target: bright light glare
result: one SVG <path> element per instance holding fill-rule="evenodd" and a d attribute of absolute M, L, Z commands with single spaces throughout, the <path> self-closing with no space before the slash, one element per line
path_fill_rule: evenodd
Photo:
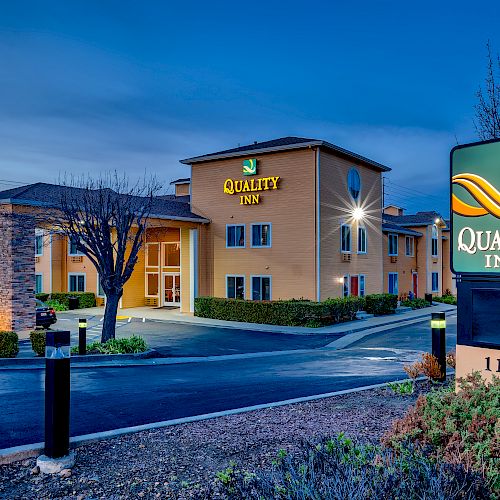
<path fill-rule="evenodd" d="M 355 207 L 352 213 L 352 217 L 356 220 L 360 220 L 364 218 L 365 214 L 363 208 L 359 207 Z"/>
<path fill-rule="evenodd" d="M 440 222 L 440 218 L 436 218 L 435 220 L 435 224 L 439 224 Z"/>

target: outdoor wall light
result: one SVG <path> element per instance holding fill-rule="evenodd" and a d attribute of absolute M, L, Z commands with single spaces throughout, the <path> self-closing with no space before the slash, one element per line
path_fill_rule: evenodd
<path fill-rule="evenodd" d="M 336 281 L 340 284 L 343 284 L 344 282 L 344 277 L 340 277 L 336 279 L 338 280 Z"/>
<path fill-rule="evenodd" d="M 435 224 L 439 224 L 440 222 L 440 218 L 436 218 L 435 220 Z"/>
<path fill-rule="evenodd" d="M 355 207 L 352 212 L 352 216 L 354 219 L 354 220 L 358 221 L 364 218 L 365 214 L 365 213 L 362 207 L 358 206 L 359 207 Z"/>

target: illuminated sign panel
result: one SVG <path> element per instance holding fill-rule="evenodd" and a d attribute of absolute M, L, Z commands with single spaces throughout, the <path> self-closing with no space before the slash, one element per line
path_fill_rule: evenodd
<path fill-rule="evenodd" d="M 500 140 L 496 140 L 455 147 L 451 153 L 451 209 L 452 227 L 451 258 L 453 271 L 458 274 L 479 274 L 500 275 Z"/>
<path fill-rule="evenodd" d="M 248 179 L 233 179 L 229 178 L 224 181 L 223 189 L 225 194 L 232 195 L 239 195 L 239 199 L 240 205 L 252 205 L 259 204 L 261 200 L 261 191 L 277 190 L 279 186 L 280 176 L 270 176 L 264 177 Z M 243 160 L 243 176 L 257 175 L 257 159 Z"/>

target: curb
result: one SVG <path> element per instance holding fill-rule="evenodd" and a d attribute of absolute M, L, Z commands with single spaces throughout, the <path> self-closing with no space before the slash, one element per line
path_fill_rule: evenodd
<path fill-rule="evenodd" d="M 70 439 L 71 448 L 76 448 L 80 446 L 102 440 L 139 432 L 216 418 L 249 412 L 264 409 L 283 406 L 291 404 L 307 402 L 348 394 L 380 388 L 387 387 L 389 383 L 394 384 L 395 383 L 399 384 L 404 383 L 407 379 L 399 380 L 337 391 L 315 395 L 296 398 L 275 402 L 255 405 L 194 416 L 175 419 L 128 427 L 116 429 L 72 437 Z M 0 449 L 0 465 L 4 465 L 36 456 L 44 452 L 44 443 L 34 443 L 4 449 Z M 415 380 L 425 380 L 425 377 L 420 377 Z"/>

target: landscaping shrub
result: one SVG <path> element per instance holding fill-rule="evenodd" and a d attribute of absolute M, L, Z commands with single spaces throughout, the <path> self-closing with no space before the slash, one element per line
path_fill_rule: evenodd
<path fill-rule="evenodd" d="M 55 310 L 56 311 L 66 311 L 68 310 L 68 306 L 64 304 L 63 304 L 56 300 L 51 299 L 46 302 L 46 304 L 47 306 Z"/>
<path fill-rule="evenodd" d="M 402 453 L 395 453 L 377 446 L 360 444 L 340 435 L 315 445 L 303 444 L 297 456 L 289 456 L 284 450 L 280 451 L 269 472 L 250 472 L 238 469 L 234 463 L 216 475 L 225 498 L 240 499 L 312 500 L 317 499 L 331 500 L 348 499 L 356 500 L 379 499 L 459 499 L 468 500 L 489 498 L 489 493 L 481 477 L 473 472 L 467 472 L 462 465 L 434 462 L 411 446 Z M 208 497 L 216 497 L 218 492 L 212 491 Z"/>
<path fill-rule="evenodd" d="M 401 301 L 401 305 L 407 307 L 411 307 L 413 310 L 428 307 L 431 305 L 424 299 L 420 298 L 415 298 L 413 299 L 408 299 Z"/>
<path fill-rule="evenodd" d="M 46 330 L 42 329 L 36 329 L 30 333 L 30 338 L 32 349 L 38 356 L 45 356 L 46 338 Z"/>
<path fill-rule="evenodd" d="M 365 309 L 367 313 L 376 315 L 393 314 L 397 307 L 398 298 L 397 295 L 389 294 L 372 294 L 365 297 L 366 303 Z"/>
<path fill-rule="evenodd" d="M 18 340 L 18 336 L 15 332 L 9 331 L 0 331 L 0 358 L 15 358 L 19 351 Z"/>
<path fill-rule="evenodd" d="M 39 293 L 35 295 L 36 299 L 40 300 L 42 302 L 46 303 L 49 297 L 49 294 L 47 293 Z"/>
<path fill-rule="evenodd" d="M 195 316 L 222 320 L 292 326 L 303 326 L 307 325 L 318 326 L 356 319 L 355 314 L 364 304 L 364 299 L 356 297 L 327 299 L 323 302 L 300 300 L 256 301 L 207 297 L 197 297 L 195 301 Z"/>
<path fill-rule="evenodd" d="M 421 356 L 421 361 L 417 361 L 410 365 L 405 365 L 403 368 L 404 370 L 410 378 L 415 379 L 420 375 L 426 376 L 429 380 L 439 380 L 442 375 L 440 366 L 439 361 L 435 356 L 429 353 L 423 353 Z"/>
<path fill-rule="evenodd" d="M 87 354 L 127 354 L 144 352 L 148 350 L 148 345 L 142 337 L 138 336 L 132 336 L 128 338 L 111 339 L 104 343 L 96 342 L 87 345 Z M 74 354 L 78 354 L 78 346 L 74 346 L 70 351 Z"/>
<path fill-rule="evenodd" d="M 409 440 L 419 447 L 426 447 L 434 460 L 442 460 L 453 465 L 462 465 L 466 471 L 475 471 L 485 478 L 495 498 L 500 497 L 500 379 L 495 376 L 490 384 L 486 384 L 478 372 L 459 382 L 460 391 L 456 394 L 453 387 L 437 389 L 419 397 L 414 407 L 401 419 L 395 421 L 392 428 L 383 438 L 384 444 L 396 450 L 401 450 Z"/>
<path fill-rule="evenodd" d="M 67 307 L 69 306 L 69 297 L 76 297 L 79 299 L 78 308 L 84 308 L 95 307 L 96 301 L 95 294 L 90 292 L 54 292 L 50 294 L 50 299 L 58 302 L 63 305 Z"/>
<path fill-rule="evenodd" d="M 457 299 L 455 296 L 451 295 L 444 295 L 441 297 L 433 297 L 433 301 L 436 302 L 444 303 L 453 305 L 457 305 Z"/>

